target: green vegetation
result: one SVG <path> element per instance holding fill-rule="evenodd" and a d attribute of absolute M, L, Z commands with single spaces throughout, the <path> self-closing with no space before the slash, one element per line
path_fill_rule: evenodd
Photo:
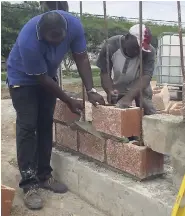
<path fill-rule="evenodd" d="M 64 76 L 64 77 L 68 78 L 66 77 L 78 78 L 79 76 L 78 72 L 77 71 L 77 70 L 68 71 L 64 70 L 62 72 Z M 92 71 L 93 77 L 95 77 L 99 76 L 100 72 L 99 68 L 93 68 Z"/>
<path fill-rule="evenodd" d="M 2 8 L 1 12 L 2 22 L 1 36 L 2 44 L 1 51 L 3 58 L 7 59 L 9 53 L 16 39 L 19 32 L 23 26 L 28 20 L 37 15 L 43 13 L 39 7 L 39 2 L 30 1 L 26 2 L 16 3 L 12 4 L 6 1 L 1 1 Z M 99 51 L 99 46 L 101 45 L 105 38 L 104 21 L 103 17 L 96 16 L 87 14 L 83 14 L 82 21 L 85 31 L 87 42 L 88 51 L 96 53 Z M 114 35 L 121 34 L 125 34 L 128 30 L 134 23 L 124 19 L 115 19 L 108 16 L 107 22 L 108 20 L 108 36 L 110 37 Z M 150 22 L 145 23 L 151 28 L 154 38 L 153 46 L 156 44 L 156 37 L 160 35 L 161 33 L 166 32 L 178 32 L 178 25 L 160 25 Z M 64 60 L 64 64 L 67 71 L 70 71 L 73 63 L 74 63 L 71 54 L 67 54 Z M 79 16 L 75 12 L 74 15 Z M 73 76 L 77 76 L 74 72 Z"/>
<path fill-rule="evenodd" d="M 6 81 L 6 72 L 1 72 L 1 81 Z"/>

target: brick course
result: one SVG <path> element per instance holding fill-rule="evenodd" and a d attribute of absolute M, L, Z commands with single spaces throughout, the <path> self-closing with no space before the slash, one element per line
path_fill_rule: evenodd
<path fill-rule="evenodd" d="M 68 126 L 63 125 L 59 123 L 56 123 L 56 140 L 57 146 L 62 146 L 67 147 L 73 150 L 77 151 L 78 147 L 77 149 L 77 131 L 74 131 Z"/>
<path fill-rule="evenodd" d="M 96 108 L 92 107 L 92 116 L 93 120 L 92 123 L 98 131 L 114 136 L 120 137 L 124 137 L 139 136 L 140 134 L 140 108 L 135 107 L 135 108 L 122 109 L 116 108 L 112 106 L 99 106 Z"/>
<path fill-rule="evenodd" d="M 105 157 L 104 152 L 105 144 L 105 140 L 100 139 L 88 133 L 84 132 L 79 132 L 79 140 L 78 138 L 79 144 L 79 150 L 81 153 L 86 155 L 90 157 L 100 161 L 103 162 Z"/>
<path fill-rule="evenodd" d="M 110 140 L 108 140 L 107 143 L 106 156 L 107 154 L 107 161 L 108 165 L 109 165 L 120 170 L 128 173 L 140 179 L 145 179 L 151 176 L 155 176 L 155 175 L 163 173 L 163 166 L 164 158 L 162 154 L 157 153 L 153 151 L 147 147 L 143 146 L 139 146 L 131 143 L 122 143 Z"/>
<path fill-rule="evenodd" d="M 80 118 L 77 114 L 71 112 L 67 105 L 65 103 L 58 99 L 56 103 L 56 105 L 54 115 L 54 120 L 56 120 L 62 122 L 67 123 L 77 120 L 81 119 Z"/>

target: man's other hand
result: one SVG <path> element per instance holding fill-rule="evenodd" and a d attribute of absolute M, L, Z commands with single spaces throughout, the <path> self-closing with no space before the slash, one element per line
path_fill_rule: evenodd
<path fill-rule="evenodd" d="M 105 101 L 103 97 L 99 94 L 98 93 L 90 92 L 91 93 L 87 93 L 88 98 L 89 102 L 93 104 L 95 106 L 99 105 L 97 104 L 101 105 L 105 105 Z"/>
<path fill-rule="evenodd" d="M 132 106 L 132 99 L 128 97 L 123 97 L 117 102 L 116 107 L 119 108 L 128 108 Z"/>
<path fill-rule="evenodd" d="M 113 90 L 108 93 L 107 94 L 107 100 L 109 104 L 116 104 L 117 102 L 119 93 L 118 90 Z"/>
<path fill-rule="evenodd" d="M 67 105 L 71 111 L 72 112 L 78 114 L 76 115 L 80 115 L 83 109 L 83 105 L 82 101 L 81 101 L 74 99 L 70 98 L 68 102 L 67 101 Z"/>

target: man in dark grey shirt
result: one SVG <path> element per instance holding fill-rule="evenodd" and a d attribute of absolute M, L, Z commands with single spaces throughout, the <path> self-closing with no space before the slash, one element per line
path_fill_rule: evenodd
<path fill-rule="evenodd" d="M 151 79 L 153 75 L 155 60 L 155 51 L 154 47 L 150 44 L 152 37 L 150 29 L 143 24 L 143 34 L 142 32 L 143 40 L 142 44 L 143 48 L 143 72 L 142 83 L 141 85 L 139 77 L 140 65 L 140 56 L 139 58 L 140 49 L 139 24 L 138 24 L 131 27 L 128 34 L 124 36 L 123 35 L 119 35 L 109 38 L 103 46 L 101 50 L 97 61 L 97 65 L 101 71 L 101 82 L 103 88 L 107 94 L 108 102 L 111 103 L 115 98 L 117 107 L 125 108 L 131 106 L 133 99 L 136 103 L 136 106 L 140 107 L 140 87 L 143 92 L 143 106 L 145 115 L 155 114 L 156 112 L 152 102 L 152 90 L 150 84 Z"/>

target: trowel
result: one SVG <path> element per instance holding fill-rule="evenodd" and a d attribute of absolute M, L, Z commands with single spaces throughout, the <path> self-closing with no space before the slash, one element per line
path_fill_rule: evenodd
<path fill-rule="evenodd" d="M 82 114 L 80 118 L 78 122 L 78 120 L 70 122 L 67 123 L 67 126 L 70 126 L 72 130 L 78 130 L 80 129 L 86 132 L 87 132 L 92 135 L 100 139 L 104 139 L 103 138 L 100 132 L 98 132 L 94 126 L 89 122 L 87 121 L 83 121 L 82 118 Z"/>
<path fill-rule="evenodd" d="M 79 120 L 77 120 L 70 122 L 67 123 L 67 126 L 70 126 L 72 130 L 76 130 L 80 129 L 86 132 L 87 132 L 92 135 L 100 139 L 104 139 L 101 134 L 101 133 L 96 130 L 96 128 L 92 125 L 93 124 L 87 121 L 83 121 L 82 118 L 83 120 L 82 116 L 82 112 L 81 115 L 81 116 Z M 105 106 L 115 106 L 115 104 L 105 104 Z"/>

